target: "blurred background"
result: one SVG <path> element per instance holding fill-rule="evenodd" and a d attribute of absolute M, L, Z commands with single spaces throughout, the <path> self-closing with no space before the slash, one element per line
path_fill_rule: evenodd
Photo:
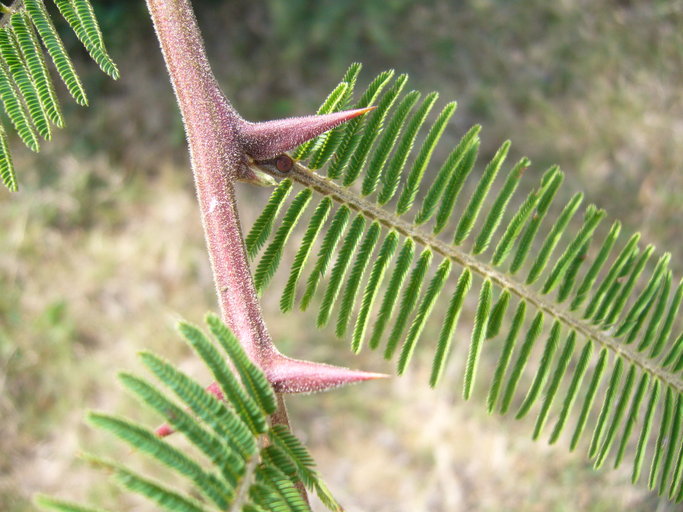
<path fill-rule="evenodd" d="M 30 496 L 37 491 L 98 501 L 112 510 L 152 510 L 151 505 L 120 495 L 96 472 L 75 458 L 81 449 L 128 456 L 128 449 L 83 424 L 86 409 L 106 409 L 152 422 L 118 388 L 114 374 L 121 369 L 140 370 L 135 354 L 143 348 L 156 351 L 193 373 L 200 369 L 172 330 L 178 317 L 198 323 L 216 304 L 194 196 L 182 126 L 143 1 L 94 1 L 105 37 L 123 78 L 112 83 L 88 62 L 72 34 L 63 31 L 90 96 L 89 110 L 63 101 L 68 126 L 36 156 L 12 141 L 21 190 L 16 196 L 0 190 L 0 511 L 31 511 Z M 411 74 L 410 87 L 441 92 L 440 105 L 453 98 L 460 103 L 442 152 L 473 123 L 482 123 L 482 158 L 490 157 L 504 139 L 513 140 L 511 161 L 525 154 L 532 160 L 531 183 L 553 162 L 566 172 L 565 195 L 582 189 L 588 198 L 625 223 L 625 231 L 642 230 L 644 240 L 673 253 L 674 276 L 681 276 L 681 207 L 683 203 L 683 2 L 614 0 L 504 1 L 312 0 L 194 1 L 214 69 L 226 92 L 245 118 L 255 120 L 313 112 L 353 60 L 364 63 L 363 84 L 386 67 Z M 595 473 L 582 448 L 571 454 L 565 437 L 555 447 L 529 440 L 534 418 L 521 421 L 485 414 L 483 390 L 468 403 L 461 399 L 461 366 L 467 343 L 457 345 L 444 384 L 435 391 L 428 389 L 429 359 L 418 359 L 406 376 L 320 395 L 291 397 L 288 402 L 295 431 L 307 443 L 330 486 L 349 511 L 551 511 L 676 510 L 640 486 L 631 486 L 629 466 Z M 315 312 L 280 315 L 277 292 L 263 296 L 264 312 L 272 334 L 285 354 L 392 374 L 394 368 L 372 352 L 355 357 L 331 332 L 312 329 Z M 248 229 L 270 191 L 245 187 L 239 189 L 243 225 Z M 460 324 L 465 340 L 471 306 Z"/>

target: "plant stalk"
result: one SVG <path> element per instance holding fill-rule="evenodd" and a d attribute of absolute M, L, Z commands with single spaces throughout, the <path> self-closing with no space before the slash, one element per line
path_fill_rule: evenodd
<path fill-rule="evenodd" d="M 163 54 L 184 123 L 203 226 L 222 318 L 230 327 L 251 359 L 262 367 L 277 353 L 267 330 L 254 286 L 243 242 L 234 189 L 235 181 L 241 178 L 245 164 L 237 127 L 241 119 L 221 90 L 209 64 L 198 24 L 189 0 L 146 0 Z M 274 417 L 278 422 L 287 423 L 287 415 L 282 398 L 277 401 L 282 405 Z"/>

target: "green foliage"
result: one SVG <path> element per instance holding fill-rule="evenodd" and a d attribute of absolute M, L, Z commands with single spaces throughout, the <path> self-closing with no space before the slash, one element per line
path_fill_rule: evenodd
<path fill-rule="evenodd" d="M 92 411 L 87 418 L 93 426 L 108 432 L 140 453 L 184 479 L 185 484 L 172 487 L 151 480 L 137 471 L 118 463 L 93 456 L 85 457 L 95 465 L 108 471 L 119 486 L 146 498 L 163 510 L 188 512 L 237 510 L 250 511 L 274 510 L 304 512 L 311 510 L 296 487 L 300 484 L 315 492 L 331 511 L 342 510 L 316 472 L 314 462 L 304 445 L 283 425 L 269 425 L 268 416 L 277 410 L 275 395 L 262 371 L 251 362 L 230 330 L 214 315 L 209 314 L 206 321 L 217 342 L 210 339 L 198 328 L 185 323 L 180 324 L 179 331 L 190 346 L 198 353 L 217 380 L 220 396 L 213 387 L 205 388 L 169 363 L 150 353 L 141 353 L 141 361 L 159 380 L 162 386 L 157 386 L 140 377 L 126 373 L 120 373 L 120 379 L 127 391 L 167 422 L 167 426 L 185 437 L 198 453 L 175 447 L 172 439 L 162 437 L 148 427 L 128 419 Z M 97 512 L 91 508 L 45 496 L 40 496 L 35 500 L 42 508 L 63 512 Z M 171 399 L 163 388 L 171 390 L 177 399 Z M 228 360 L 235 369 L 236 375 L 228 368 Z"/>
<path fill-rule="evenodd" d="M 442 380 L 455 341 L 464 337 L 458 333 L 458 319 L 470 300 L 476 301 L 469 345 L 463 367 L 465 399 L 478 396 L 478 385 L 488 388 L 486 400 L 488 411 L 513 412 L 518 419 L 535 412 L 533 439 L 539 439 L 546 425 L 555 418 L 548 442 L 556 443 L 576 411 L 577 418 L 568 444 L 573 451 L 590 432 L 588 454 L 597 469 L 615 452 L 614 465 L 619 466 L 634 443 L 633 480 L 638 479 L 649 450 L 653 450 L 648 485 L 674 500 L 683 500 L 683 450 L 680 445 L 683 342 L 678 314 L 683 297 L 683 282 L 673 289 L 668 252 L 656 258 L 653 246 L 639 247 L 640 235 L 622 235 L 620 222 L 604 227 L 605 212 L 592 205 L 582 206 L 583 194 L 574 194 L 562 208 L 557 205 L 564 176 L 557 166 L 550 167 L 535 185 L 522 178 L 531 163 L 524 157 L 504 171 L 511 142 L 504 142 L 482 170 L 477 164 L 480 126 L 469 129 L 440 164 L 433 161 L 456 105 L 448 102 L 436 116 L 431 116 L 439 95 L 406 91 L 406 76 L 385 72 L 375 79 L 354 105 L 378 105 L 374 112 L 314 141 L 295 154 L 307 158 L 297 163 L 286 179 L 323 196 L 306 230 L 305 243 L 298 251 L 281 301 L 282 311 L 290 311 L 296 302 L 298 284 L 307 266 L 312 267 L 300 303 L 302 310 L 314 303 L 314 296 L 322 297 L 318 324 L 323 327 L 338 307 L 337 336 L 350 336 L 352 350 L 383 348 L 387 360 L 397 355 L 397 374 L 406 372 L 425 338 L 433 338 L 431 386 Z M 294 226 L 287 213 L 298 206 L 277 198 L 278 190 L 247 240 L 260 237 L 266 223 L 290 235 Z M 477 377 L 482 351 L 499 354 L 492 374 Z M 336 90 L 352 95 L 359 68 L 354 65 Z M 266 250 L 258 266 L 265 260 L 271 277 L 285 251 L 279 244 L 276 259 Z M 325 142 L 334 137 L 339 140 L 333 155 Z M 323 107 L 339 111 L 345 104 L 327 102 Z M 326 276 L 332 258 L 337 258 L 328 280 Z M 316 260 L 308 259 L 315 246 L 319 247 Z M 340 204 L 328 221 L 333 202 Z M 326 179 L 311 170 L 327 173 Z M 439 300 L 448 293 L 451 301 Z"/>
<path fill-rule="evenodd" d="M 35 151 L 40 150 L 37 135 L 48 141 L 51 137 L 51 123 L 60 129 L 64 124 L 62 113 L 40 44 L 44 45 L 61 79 L 76 102 L 87 106 L 87 97 L 64 45 L 53 24 L 42 0 L 25 0 L 15 2 L 0 18 L 0 97 L 4 110 L 16 131 L 26 146 Z M 89 0 L 54 0 L 59 10 L 93 59 L 105 73 L 116 79 L 119 75 L 118 69 L 107 52 L 99 27 Z M 4 127 L 0 126 L 0 178 L 10 190 L 16 191 L 18 186 L 5 134 Z"/>

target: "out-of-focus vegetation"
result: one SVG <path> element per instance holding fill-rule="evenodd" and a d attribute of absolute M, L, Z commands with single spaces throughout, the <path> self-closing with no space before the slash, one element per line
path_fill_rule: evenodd
<path fill-rule="evenodd" d="M 101 447 L 102 439 L 82 426 L 84 408 L 104 408 L 136 415 L 135 404 L 124 400 L 115 386 L 114 372 L 135 365 L 135 350 L 150 347 L 193 371 L 199 368 L 170 330 L 179 315 L 196 322 L 215 305 L 212 284 L 195 205 L 182 128 L 143 1 L 95 1 L 111 51 L 120 66 L 122 79 L 113 83 L 84 61 L 79 63 L 93 107 L 85 110 L 64 102 L 68 126 L 38 155 L 14 151 L 21 182 L 18 196 L 0 191 L 0 511 L 30 511 L 30 494 L 37 490 L 93 499 L 111 493 L 96 473 L 73 459 L 79 447 Z M 411 74 L 412 88 L 441 91 L 441 98 L 460 102 L 451 139 L 475 122 L 482 123 L 483 156 L 490 155 L 505 137 L 513 140 L 513 159 L 525 153 L 532 159 L 535 176 L 557 161 L 567 173 L 567 190 L 585 190 L 587 197 L 673 255 L 673 266 L 680 277 L 683 257 L 679 219 L 683 200 L 683 1 L 492 1 L 272 0 L 265 2 L 195 0 L 213 66 L 229 97 L 246 118 L 259 119 L 313 111 L 353 59 L 365 63 L 365 78 L 388 66 Z M 485 414 L 480 397 L 463 404 L 458 387 L 430 391 L 426 386 L 429 364 L 424 360 L 407 376 L 322 395 L 289 399 L 295 429 L 307 441 L 331 486 L 350 511 L 492 510 L 674 510 L 641 487 L 631 487 L 627 470 L 593 472 L 583 456 L 529 441 L 529 427 Z M 357 359 L 327 331 L 314 330 L 310 314 L 280 315 L 275 295 L 263 297 L 266 320 L 286 354 L 391 373 L 378 354 L 366 353 Z M 249 226 L 269 191 L 241 188 L 243 223 Z M 121 511 L 150 509 L 115 496 Z M 460 382 L 458 367 L 447 378 Z"/>

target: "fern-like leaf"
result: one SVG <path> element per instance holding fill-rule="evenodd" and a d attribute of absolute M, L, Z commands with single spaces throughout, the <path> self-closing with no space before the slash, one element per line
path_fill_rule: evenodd
<path fill-rule="evenodd" d="M 287 175 L 287 180 L 321 196 L 296 254 L 281 301 L 282 311 L 292 310 L 305 272 L 309 271 L 300 304 L 303 310 L 319 301 L 318 325 L 325 326 L 337 307 L 336 335 L 350 338 L 352 351 L 383 346 L 385 358 L 397 357 L 397 374 L 406 373 L 418 350 L 434 351 L 430 384 L 441 382 L 456 340 L 462 337 L 456 328 L 468 297 L 477 298 L 464 370 L 463 397 L 476 397 L 479 380 L 486 385 L 488 411 L 516 411 L 517 417 L 535 414 L 533 437 L 538 438 L 555 415 L 549 441 L 555 443 L 575 416 L 569 447 L 574 450 L 584 437 L 589 438 L 588 452 L 597 468 L 605 464 L 612 453 L 618 466 L 637 436 L 633 472 L 636 481 L 653 442 L 655 461 L 647 478 L 653 489 L 676 500 L 683 494 L 683 453 L 667 449 L 667 440 L 680 438 L 679 398 L 683 392 L 683 337 L 678 316 L 683 298 L 683 282 L 675 287 L 668 254 L 657 255 L 653 246 L 641 247 L 639 234 L 624 235 L 618 220 L 604 228 L 605 212 L 593 205 L 583 205 L 583 194 L 562 192 L 564 175 L 556 165 L 546 170 L 535 184 L 529 160 L 524 157 L 502 173 L 511 142 L 504 142 L 483 167 L 478 165 L 481 127 L 475 126 L 441 151 L 456 103 L 437 107 L 438 95 L 408 91 L 407 78 L 389 71 L 376 77 L 354 103 L 358 107 L 376 104 L 376 110 L 294 152 L 301 159 Z M 267 267 L 269 280 L 284 258 L 283 232 L 289 241 L 296 222 L 284 216 L 277 220 L 275 205 L 288 203 L 278 188 L 254 228 L 262 240 L 273 227 L 276 251 L 263 255 L 256 269 Z M 350 103 L 358 74 L 353 67 L 324 103 L 320 111 Z M 484 345 L 498 357 L 492 375 L 476 377 Z M 421 338 L 435 338 L 435 343 L 421 342 Z M 668 398 L 659 402 L 659 389 Z M 317 258 L 308 258 L 317 246 Z"/>

